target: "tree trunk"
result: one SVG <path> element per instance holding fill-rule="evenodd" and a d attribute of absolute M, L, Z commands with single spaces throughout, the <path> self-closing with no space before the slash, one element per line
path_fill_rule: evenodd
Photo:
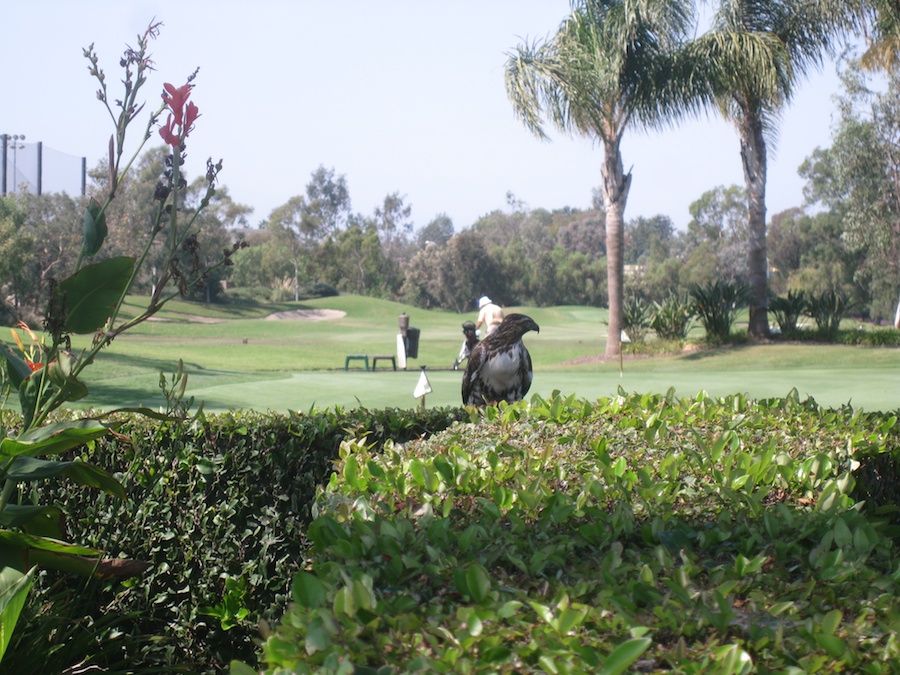
<path fill-rule="evenodd" d="M 608 322 L 608 335 L 605 356 L 610 357 L 619 356 L 621 351 L 622 318 L 624 295 L 624 213 L 631 182 L 631 173 L 624 174 L 618 138 L 613 142 L 604 143 L 604 160 L 602 171 L 605 214 L 609 317 Z"/>
<path fill-rule="evenodd" d="M 765 141 L 760 118 L 755 111 L 742 118 L 739 128 L 741 144 L 741 154 L 746 186 L 748 207 L 748 265 L 750 281 L 750 313 L 748 333 L 753 338 L 766 338 L 770 336 L 767 314 L 768 291 L 767 276 L 768 271 L 766 241 L 766 206 L 765 201 L 767 162 Z"/>

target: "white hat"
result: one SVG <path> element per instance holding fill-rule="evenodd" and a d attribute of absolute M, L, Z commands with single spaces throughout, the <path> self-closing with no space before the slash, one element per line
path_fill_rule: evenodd
<path fill-rule="evenodd" d="M 481 308 L 488 304 L 492 302 L 490 298 L 487 296 L 482 296 L 479 300 L 478 306 Z"/>

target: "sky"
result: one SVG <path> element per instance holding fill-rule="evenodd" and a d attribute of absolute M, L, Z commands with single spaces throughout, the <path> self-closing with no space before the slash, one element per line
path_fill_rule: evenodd
<path fill-rule="evenodd" d="M 507 55 L 523 42 L 550 36 L 570 10 L 568 0 L 266 0 L 251 2 L 194 0 L 37 0 L 4 3 L 0 61 L 4 93 L 0 103 L 0 133 L 25 135 L 27 144 L 43 142 L 45 174 L 63 165 L 68 176 L 82 155 L 90 168 L 102 157 L 114 125 L 96 95 L 96 81 L 89 76 L 83 49 L 93 43 L 114 98 L 120 98 L 118 58 L 153 19 L 163 22 L 160 36 L 150 44 L 156 67 L 145 90 L 148 110 L 156 107 L 164 81 L 179 85 L 199 66 L 192 97 L 202 113 L 189 140 L 187 172 L 193 177 L 204 173 L 207 156 L 224 162 L 220 180 L 235 201 L 254 208 L 248 223 L 254 227 L 293 196 L 303 194 L 311 174 L 321 165 L 346 178 L 354 212 L 370 215 L 386 196 L 397 191 L 412 208 L 412 219 L 417 230 L 441 213 L 450 216 L 458 232 L 494 210 L 507 210 L 507 192 L 530 208 L 588 208 L 601 175 L 602 149 L 590 139 L 553 133 L 551 142 L 539 140 L 517 119 L 504 91 L 503 72 Z M 717 186 L 743 185 L 738 138 L 732 126 L 712 115 L 660 132 L 628 131 L 621 146 L 625 168 L 632 168 L 633 180 L 625 217 L 668 215 L 679 229 L 687 227 L 690 203 Z M 801 85 L 781 121 L 777 148 L 769 150 L 768 214 L 803 204 L 803 182 L 796 170 L 815 148 L 829 146 L 839 82 L 831 62 Z M 145 117 L 133 128 L 133 138 L 140 137 Z M 28 144 L 17 160 L 28 166 Z"/>

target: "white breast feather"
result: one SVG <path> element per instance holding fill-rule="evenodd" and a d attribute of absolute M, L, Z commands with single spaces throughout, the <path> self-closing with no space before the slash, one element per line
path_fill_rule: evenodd
<path fill-rule="evenodd" d="M 495 390 L 505 390 L 513 387 L 517 383 L 519 364 L 519 350 L 513 349 L 497 355 L 491 361 L 490 368 L 483 368 L 481 375 L 486 385 Z"/>

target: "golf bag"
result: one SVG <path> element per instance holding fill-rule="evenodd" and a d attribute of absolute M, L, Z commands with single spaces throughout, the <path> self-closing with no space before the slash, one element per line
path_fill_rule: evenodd
<path fill-rule="evenodd" d="M 462 325 L 463 332 L 465 337 L 458 356 L 453 365 L 453 370 L 458 370 L 460 364 L 467 359 L 468 359 L 474 346 L 479 342 L 478 331 L 474 323 L 470 321 L 466 321 Z"/>

